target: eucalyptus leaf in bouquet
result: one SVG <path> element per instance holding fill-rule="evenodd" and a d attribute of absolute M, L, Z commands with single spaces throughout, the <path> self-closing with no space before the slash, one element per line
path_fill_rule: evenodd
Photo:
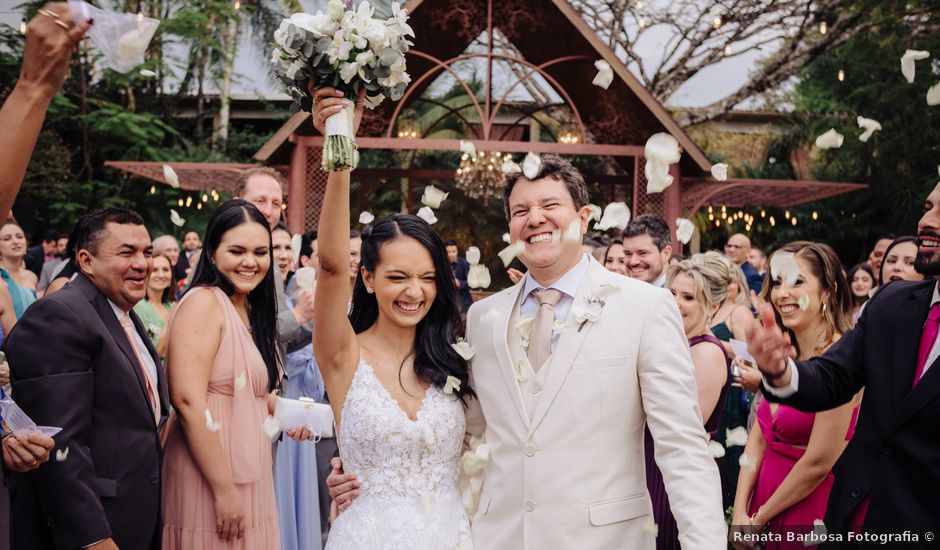
<path fill-rule="evenodd" d="M 275 47 L 272 60 L 275 73 L 293 100 L 291 111 L 313 112 L 313 99 L 308 90 L 309 83 L 314 88 L 333 87 L 343 92 L 345 97 L 354 100 L 365 89 L 365 106 L 372 110 L 387 98 L 396 101 L 402 98 L 411 78 L 407 71 L 405 54 L 413 44 L 407 37 L 414 37 L 414 31 L 407 23 L 408 15 L 398 2 L 393 3 L 391 16 L 386 20 L 377 19 L 373 8 L 367 0 L 363 0 L 355 10 L 347 9 L 342 0 L 330 0 L 326 11 L 314 14 L 298 13 L 282 21 L 274 35 Z M 324 170 L 345 170 L 355 168 L 359 160 L 353 139 L 354 106 L 350 103 L 340 112 L 327 119 L 323 163 Z"/>

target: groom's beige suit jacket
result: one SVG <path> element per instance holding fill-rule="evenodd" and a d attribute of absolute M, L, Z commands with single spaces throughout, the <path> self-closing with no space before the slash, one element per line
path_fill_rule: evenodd
<path fill-rule="evenodd" d="M 697 390 L 687 342 L 675 301 L 668 291 L 612 273 L 591 259 L 554 352 L 537 377 L 519 372 L 527 363 L 516 326 L 524 281 L 473 305 L 468 316 L 468 340 L 476 352 L 471 361 L 472 384 L 478 396 L 468 411 L 468 436 L 484 436 L 491 451 L 472 527 L 475 547 L 488 550 L 555 549 L 654 549 L 653 522 L 645 478 L 644 427 L 648 424 L 655 441 L 655 453 L 678 525 L 683 549 L 715 550 L 727 546 L 718 469 L 712 457 L 697 404 Z M 578 324 L 575 312 L 591 298 L 606 295 L 598 319 Z"/>

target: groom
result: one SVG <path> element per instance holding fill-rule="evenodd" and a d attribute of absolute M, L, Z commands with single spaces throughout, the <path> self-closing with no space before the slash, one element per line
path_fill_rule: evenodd
<path fill-rule="evenodd" d="M 584 178 L 570 163 L 555 155 L 544 155 L 537 178 L 530 180 L 521 174 L 508 175 L 504 195 L 511 241 L 525 246 L 519 256 L 529 271 L 518 284 L 474 305 L 468 313 L 468 340 L 476 352 L 471 362 L 472 381 L 478 397 L 467 412 L 467 436 L 483 437 L 492 450 L 472 527 L 475 547 L 488 549 L 587 548 L 653 548 L 655 538 L 644 467 L 644 427 L 648 423 L 683 548 L 711 550 L 727 545 L 719 476 L 697 404 L 697 391 L 686 339 L 675 302 L 668 292 L 609 272 L 580 250 L 591 212 Z M 356 491 L 343 492 L 356 483 L 333 471 L 330 482 L 341 508 Z"/>

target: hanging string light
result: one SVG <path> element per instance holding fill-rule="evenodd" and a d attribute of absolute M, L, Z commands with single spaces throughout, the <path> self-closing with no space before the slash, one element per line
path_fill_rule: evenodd
<path fill-rule="evenodd" d="M 797 224 L 797 219 L 795 216 L 791 218 L 791 222 L 793 226 L 796 226 Z"/>
<path fill-rule="evenodd" d="M 187 208 L 191 206 L 192 202 L 192 196 L 187 196 L 185 203 L 185 205 Z"/>
<path fill-rule="evenodd" d="M 760 217 L 763 218 L 767 217 L 766 216 L 766 211 L 762 209 L 760 213 Z"/>
<path fill-rule="evenodd" d="M 203 202 L 208 202 L 209 198 L 209 196 L 205 193 L 204 192 L 201 196 L 202 203 Z"/>
<path fill-rule="evenodd" d="M 725 46 L 724 51 L 725 55 L 728 56 L 732 54 L 732 48 L 730 44 Z"/>
<path fill-rule="evenodd" d="M 241 4 L 240 0 L 235 0 L 234 3 L 234 8 L 236 11 L 240 10 L 240 6 Z"/>
<path fill-rule="evenodd" d="M 772 216 L 769 217 L 769 222 L 772 228 L 773 227 L 775 226 L 775 218 Z"/>
<path fill-rule="evenodd" d="M 811 216 L 813 221 L 818 219 L 818 213 L 817 211 L 813 211 Z"/>
<path fill-rule="evenodd" d="M 845 70 L 840 68 L 838 71 L 838 78 L 839 82 L 844 82 L 845 78 Z"/>
<path fill-rule="evenodd" d="M 819 32 L 822 36 L 823 35 L 827 34 L 828 28 L 827 22 L 825 20 L 820 22 L 819 27 Z"/>
<path fill-rule="evenodd" d="M 784 215 L 785 219 L 790 219 L 790 214 L 789 210 L 785 210 L 785 211 Z"/>
<path fill-rule="evenodd" d="M 184 203 L 184 201 L 181 197 L 178 201 L 178 205 L 179 207 L 183 207 Z"/>
<path fill-rule="evenodd" d="M 156 193 L 156 189 L 155 185 L 152 185 L 150 189 L 150 194 L 154 194 Z"/>
<path fill-rule="evenodd" d="M 202 208 L 202 203 L 200 202 L 201 203 L 197 203 L 197 210 L 201 210 Z"/>

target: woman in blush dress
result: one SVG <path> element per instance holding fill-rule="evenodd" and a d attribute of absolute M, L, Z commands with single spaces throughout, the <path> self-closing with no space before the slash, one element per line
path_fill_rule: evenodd
<path fill-rule="evenodd" d="M 205 247 L 188 290 L 169 319 L 167 365 L 170 396 L 175 410 L 168 423 L 163 470 L 163 549 L 211 549 L 276 550 L 280 548 L 278 521 L 273 484 L 271 434 L 262 427 L 274 408 L 273 391 L 280 377 L 277 357 L 274 271 L 271 267 L 271 238 L 266 219 L 252 203 L 233 199 L 222 204 L 210 220 L 206 233 Z M 287 433 L 294 439 L 308 439 L 310 433 L 305 429 Z"/>
<path fill-rule="evenodd" d="M 721 341 L 714 336 L 709 329 L 712 318 L 727 297 L 732 274 L 727 262 L 716 252 L 707 252 L 669 266 L 666 277 L 666 287 L 674 296 L 682 318 L 685 334 L 689 341 L 698 391 L 698 403 L 704 426 L 711 436 L 715 435 L 731 382 L 730 359 Z M 647 483 L 653 507 L 654 519 L 658 527 L 656 546 L 657 550 L 679 549 L 678 528 L 670 508 L 661 473 L 653 458 L 653 439 L 647 429 L 645 446 Z"/>
<path fill-rule="evenodd" d="M 745 449 L 734 506 L 733 526 L 758 531 L 765 529 L 781 535 L 782 542 L 766 542 L 764 549 L 805 549 L 803 540 L 787 541 L 787 533 L 811 533 L 815 521 L 824 518 L 833 479 L 832 467 L 843 451 L 852 434 L 860 395 L 852 401 L 835 409 L 818 413 L 806 413 L 785 405 L 762 401 L 757 412 L 757 429 L 751 429 Z M 801 360 L 821 355 L 851 327 L 851 292 L 836 254 L 827 244 L 799 241 L 784 246 L 774 254 L 794 254 L 780 261 L 777 272 L 771 272 L 761 295 L 762 299 L 772 303 L 778 323 L 789 333 Z M 749 548 L 750 544 L 736 542 L 736 548 Z M 744 363 L 743 369 L 756 368 Z"/>

